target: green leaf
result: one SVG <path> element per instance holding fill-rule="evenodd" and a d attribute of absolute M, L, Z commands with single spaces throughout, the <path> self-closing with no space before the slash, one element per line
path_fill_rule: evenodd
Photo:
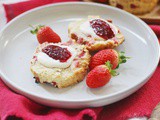
<path fill-rule="evenodd" d="M 28 25 L 32 28 L 34 29 L 29 31 L 33 34 L 37 34 L 37 33 L 39 30 L 40 29 L 45 26 L 43 25 L 39 25 L 35 27 L 32 26 L 32 25 Z"/>
<path fill-rule="evenodd" d="M 108 67 L 109 71 L 110 71 L 113 65 L 109 62 L 111 61 L 108 61 L 104 64 Z"/>
<path fill-rule="evenodd" d="M 114 70 L 110 70 L 112 71 L 110 72 L 112 76 L 116 76 L 120 74 L 118 73 Z"/>
<path fill-rule="evenodd" d="M 120 75 L 114 70 L 112 70 L 112 66 L 114 66 L 109 62 L 111 61 L 107 61 L 105 64 L 108 68 L 109 71 L 112 76 L 115 76 Z"/>
<path fill-rule="evenodd" d="M 125 54 L 125 52 L 121 51 L 122 52 L 118 52 L 119 58 L 119 64 L 122 64 L 127 62 L 127 59 L 130 59 L 130 57 L 126 57 Z"/>

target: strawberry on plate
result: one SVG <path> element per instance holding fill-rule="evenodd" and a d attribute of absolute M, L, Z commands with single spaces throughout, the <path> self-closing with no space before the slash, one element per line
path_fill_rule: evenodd
<path fill-rule="evenodd" d="M 45 42 L 47 42 L 52 43 L 50 42 L 56 43 L 61 42 L 61 39 L 58 34 L 53 31 L 49 26 L 40 25 L 36 27 L 35 28 L 31 26 L 31 27 L 35 29 L 30 31 L 32 34 L 36 34 L 37 36 L 37 38 L 40 44 L 41 44 Z"/>
<path fill-rule="evenodd" d="M 126 58 L 127 59 L 130 57 L 126 57 L 124 54 L 124 52 L 117 52 L 116 50 L 112 49 L 104 49 L 106 50 L 102 50 L 95 54 L 91 59 L 89 67 L 90 69 L 91 70 L 96 67 L 96 66 L 105 64 L 107 61 L 111 61 L 110 62 L 112 65 L 112 69 L 118 68 L 120 66 L 118 65 L 126 62 Z"/>
<path fill-rule="evenodd" d="M 108 83 L 110 81 L 111 77 L 111 76 L 115 76 L 117 75 L 116 71 L 111 69 L 112 67 L 112 65 L 109 60 L 105 65 L 101 65 L 97 66 L 92 70 L 88 73 L 86 80 L 86 83 L 88 87 L 92 88 L 96 88 L 101 87 Z"/>

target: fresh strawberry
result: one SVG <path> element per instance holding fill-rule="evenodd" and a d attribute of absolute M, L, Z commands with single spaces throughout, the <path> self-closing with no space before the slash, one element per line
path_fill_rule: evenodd
<path fill-rule="evenodd" d="M 88 73 L 86 80 L 86 83 L 88 87 L 92 88 L 96 88 L 101 87 L 108 83 L 110 81 L 111 77 L 112 74 L 113 76 L 117 75 L 116 71 L 111 69 L 112 66 L 110 62 L 109 61 L 105 63 L 107 64 L 105 65 L 101 65 L 97 66 L 92 70 Z"/>
<path fill-rule="evenodd" d="M 89 67 L 91 71 L 94 67 L 95 67 L 99 65 L 102 65 L 106 63 L 104 62 L 110 61 L 112 65 L 112 69 L 118 68 L 120 66 L 118 65 L 126 62 L 126 59 L 130 58 L 125 56 L 124 57 L 124 52 L 117 52 L 116 50 L 112 49 L 104 49 L 106 50 L 102 50 L 95 54 L 91 59 Z"/>
<path fill-rule="evenodd" d="M 51 42 L 56 43 L 61 42 L 61 39 L 58 34 L 53 31 L 49 26 L 40 25 L 35 28 L 34 29 L 34 30 L 29 31 L 33 34 L 36 34 L 37 36 L 37 38 L 40 44 L 44 43 L 45 42 L 49 42 L 50 43 Z"/>

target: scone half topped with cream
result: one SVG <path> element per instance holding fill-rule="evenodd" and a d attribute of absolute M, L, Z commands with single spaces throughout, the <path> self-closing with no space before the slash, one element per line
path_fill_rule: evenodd
<path fill-rule="evenodd" d="M 97 16 L 94 16 L 90 17 L 86 18 L 88 19 L 83 19 L 70 23 L 68 29 L 70 39 L 71 38 L 75 40 L 76 40 L 77 43 L 81 44 L 86 45 L 87 49 L 90 51 L 95 51 L 104 49 L 109 48 L 113 48 L 118 46 L 124 41 L 124 37 L 119 28 L 114 25 L 111 20 L 106 20 L 101 18 Z"/>
<path fill-rule="evenodd" d="M 63 88 L 74 84 L 79 82 L 83 80 L 87 72 L 88 66 L 90 59 L 90 55 L 88 51 L 84 45 L 82 45 L 75 43 L 73 40 L 65 43 L 50 43 L 44 42 L 46 43 L 41 44 L 37 47 L 33 57 L 31 61 L 31 71 L 33 74 L 36 82 L 39 83 L 49 83 L 56 87 L 61 88 Z"/>

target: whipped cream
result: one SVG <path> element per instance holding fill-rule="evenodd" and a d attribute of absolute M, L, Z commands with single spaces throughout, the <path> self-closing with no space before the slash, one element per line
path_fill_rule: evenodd
<path fill-rule="evenodd" d="M 115 35 L 118 33 L 118 30 L 116 26 L 106 20 L 98 18 L 94 18 L 94 19 L 92 18 L 88 20 L 81 24 L 79 30 L 80 28 L 80 31 L 84 34 L 90 35 L 96 38 L 98 38 L 103 39 L 103 38 L 97 35 L 96 34 L 90 24 L 90 21 L 96 19 L 99 19 L 105 22 L 110 25 L 111 28 Z"/>
<path fill-rule="evenodd" d="M 47 67 L 52 68 L 54 67 L 59 68 L 66 68 L 70 66 L 74 58 L 76 57 L 77 53 L 75 49 L 71 47 L 58 45 L 56 44 L 52 44 L 63 48 L 67 48 L 67 50 L 71 53 L 71 57 L 65 62 L 60 62 L 60 60 L 56 60 L 52 58 L 45 53 L 43 52 L 39 52 L 37 56 L 37 58 L 38 62 Z"/>

